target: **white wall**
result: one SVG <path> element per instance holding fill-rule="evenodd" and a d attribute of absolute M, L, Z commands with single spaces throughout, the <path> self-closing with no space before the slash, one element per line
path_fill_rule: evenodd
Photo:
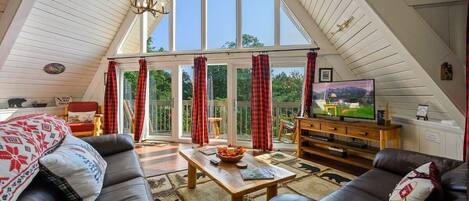
<path fill-rule="evenodd" d="M 441 38 L 451 49 L 458 57 L 461 63 L 465 62 L 466 54 L 466 32 L 467 10 L 467 6 L 466 1 L 455 1 L 457 2 L 439 4 L 421 5 L 415 6 L 415 8 L 422 17 L 434 30 Z"/>
<path fill-rule="evenodd" d="M 6 7 L 8 3 L 8 0 L 0 0 L 0 19 L 2 15 L 3 14 Z"/>
<path fill-rule="evenodd" d="M 416 120 L 417 119 L 409 119 L 404 117 L 393 116 L 393 123 L 401 124 L 403 127 L 401 131 L 401 137 L 403 149 L 408 150 L 444 157 L 462 160 L 463 158 L 464 134 L 464 130 L 459 128 L 459 127 L 442 124 L 440 122 Z"/>

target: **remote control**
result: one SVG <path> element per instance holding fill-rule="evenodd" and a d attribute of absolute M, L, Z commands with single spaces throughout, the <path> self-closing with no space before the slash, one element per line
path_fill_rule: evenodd
<path fill-rule="evenodd" d="M 216 158 L 217 159 L 210 159 L 210 163 L 213 165 L 218 166 L 220 162 L 220 159 Z"/>

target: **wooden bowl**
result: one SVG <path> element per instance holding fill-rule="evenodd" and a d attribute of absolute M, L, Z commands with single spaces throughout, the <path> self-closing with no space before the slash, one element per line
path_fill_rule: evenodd
<path fill-rule="evenodd" d="M 243 154 L 235 156 L 225 156 L 219 155 L 217 152 L 216 156 L 223 162 L 230 163 L 236 163 L 240 161 L 243 157 L 244 156 Z"/>

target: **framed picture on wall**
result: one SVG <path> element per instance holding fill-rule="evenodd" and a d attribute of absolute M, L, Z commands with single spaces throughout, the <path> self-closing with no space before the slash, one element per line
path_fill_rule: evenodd
<path fill-rule="evenodd" d="M 332 82 L 333 80 L 333 68 L 320 68 L 319 71 L 319 82 Z"/>
<path fill-rule="evenodd" d="M 420 120 L 420 118 L 423 118 L 424 121 L 428 120 L 428 113 L 429 105 L 419 104 L 417 110 L 417 115 L 416 113 L 417 120 Z"/>

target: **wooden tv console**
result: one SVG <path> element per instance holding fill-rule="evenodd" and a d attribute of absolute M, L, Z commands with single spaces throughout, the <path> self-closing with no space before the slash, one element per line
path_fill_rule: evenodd
<path fill-rule="evenodd" d="M 401 125 L 394 125 L 384 126 L 378 125 L 374 122 L 366 122 L 362 121 L 352 122 L 331 120 L 323 118 L 306 118 L 298 117 L 296 120 L 296 134 L 298 142 L 298 149 L 297 151 L 298 157 L 303 157 L 304 153 L 312 154 L 350 164 L 356 166 L 369 169 L 372 167 L 372 161 L 377 152 L 381 149 L 392 147 L 395 148 L 400 148 L 400 131 Z M 365 142 L 378 144 L 380 146 L 368 146 L 364 148 L 361 147 L 351 146 L 349 142 L 353 139 L 359 139 Z M 342 149 L 347 152 L 347 156 L 344 157 L 331 154 L 328 147 L 333 147 Z M 331 140 L 327 141 L 315 138 L 317 136 L 327 137 Z"/>

